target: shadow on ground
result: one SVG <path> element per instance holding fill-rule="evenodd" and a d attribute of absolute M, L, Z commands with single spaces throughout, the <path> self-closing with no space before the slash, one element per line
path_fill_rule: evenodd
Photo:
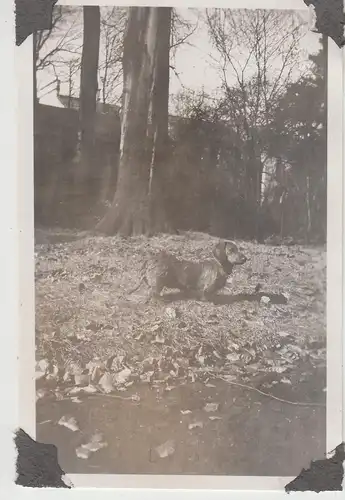
<path fill-rule="evenodd" d="M 247 294 L 249 293 L 229 294 L 222 294 L 214 295 L 208 298 L 208 301 L 216 305 L 229 305 L 238 302 L 246 301 L 251 302 L 260 302 L 262 297 L 269 297 L 271 304 L 287 304 L 287 298 L 282 294 L 278 294 L 259 292 L 261 293 Z M 165 293 L 158 299 L 164 302 L 171 303 L 183 300 L 189 300 L 198 298 L 194 294 L 185 292 L 178 292 L 174 293 Z"/>

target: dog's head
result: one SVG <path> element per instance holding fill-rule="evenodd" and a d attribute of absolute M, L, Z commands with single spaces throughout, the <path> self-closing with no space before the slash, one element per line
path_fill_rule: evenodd
<path fill-rule="evenodd" d="M 237 265 L 242 265 L 247 261 L 247 257 L 241 252 L 239 250 L 236 244 L 230 241 L 219 241 L 214 250 L 213 253 L 216 259 L 223 263 L 230 263 L 232 266 Z"/>

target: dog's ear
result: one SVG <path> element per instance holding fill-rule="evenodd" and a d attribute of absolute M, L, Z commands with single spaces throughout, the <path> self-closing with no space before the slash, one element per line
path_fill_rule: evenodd
<path fill-rule="evenodd" d="M 234 253 L 238 253 L 238 248 L 236 244 L 231 241 L 228 241 L 226 242 L 227 246 L 227 250 L 228 248 L 230 252 Z"/>
<path fill-rule="evenodd" d="M 226 242 L 222 240 L 219 240 L 213 251 L 213 253 L 216 257 L 217 258 L 224 258 L 224 255 L 226 258 Z"/>

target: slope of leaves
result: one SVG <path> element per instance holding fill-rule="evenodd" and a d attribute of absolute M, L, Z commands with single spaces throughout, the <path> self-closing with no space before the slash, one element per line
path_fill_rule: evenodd
<path fill-rule="evenodd" d="M 148 300 L 149 291 L 144 283 L 133 293 L 129 293 L 140 283 L 143 266 L 153 254 L 164 248 L 176 256 L 198 261 L 209 257 L 216 240 L 206 235 L 187 233 L 181 236 L 163 235 L 150 239 L 144 237 L 124 239 L 118 238 L 87 237 L 73 242 L 36 245 L 36 347 L 38 387 L 62 384 L 75 394 L 83 388 L 87 391 L 115 392 L 137 383 L 152 383 L 165 384 L 167 388 L 185 381 L 206 380 L 214 376 L 247 383 L 254 375 L 271 373 L 285 378 L 296 364 L 308 359 L 314 365 L 325 363 L 325 258 L 322 249 L 311 249 L 299 247 L 270 247 L 247 242 L 236 242 L 248 256 L 248 263 L 235 270 L 223 294 L 241 297 L 223 305 L 193 300 Z M 265 294 L 284 294 L 287 304 L 274 304 Z M 254 290 L 260 283 L 262 294 L 255 296 Z"/>

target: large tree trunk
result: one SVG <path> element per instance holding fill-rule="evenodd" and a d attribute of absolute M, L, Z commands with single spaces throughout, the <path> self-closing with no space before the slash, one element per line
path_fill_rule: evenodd
<path fill-rule="evenodd" d="M 124 73 L 124 89 L 120 152 L 120 160 L 117 186 L 112 206 L 97 226 L 97 230 L 109 234 L 117 232 L 124 235 L 145 234 L 168 230 L 164 213 L 163 178 L 162 172 L 166 164 L 164 152 L 168 141 L 169 58 L 171 8 L 131 7 L 129 13 L 129 20 L 124 43 L 123 65 Z"/>
<path fill-rule="evenodd" d="M 168 166 L 169 146 L 168 122 L 169 118 L 168 106 L 169 100 L 169 62 L 171 18 L 171 8 L 159 8 L 158 17 L 157 41 L 158 41 L 151 102 L 152 118 L 151 151 L 152 151 L 150 171 L 149 198 L 151 232 L 168 231 L 169 227 L 167 220 L 166 207 L 166 200 L 169 188 L 167 170 Z"/>
<path fill-rule="evenodd" d="M 98 87 L 98 83 L 97 79 L 98 69 L 100 34 L 100 10 L 99 6 L 83 6 L 83 13 L 84 26 L 83 37 L 83 46 L 81 66 L 80 97 L 80 161 L 77 170 L 77 182 L 83 185 L 88 179 L 93 167 L 93 162 L 95 139 L 96 103 L 96 99 Z"/>

